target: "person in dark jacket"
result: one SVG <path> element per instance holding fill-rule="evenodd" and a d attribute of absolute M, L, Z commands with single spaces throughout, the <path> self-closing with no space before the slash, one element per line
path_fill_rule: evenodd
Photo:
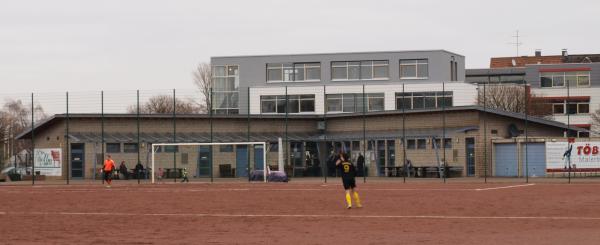
<path fill-rule="evenodd" d="M 135 171 L 137 179 L 140 179 L 142 175 L 144 169 L 143 165 L 139 162 L 138 162 L 135 167 Z"/>
<path fill-rule="evenodd" d="M 348 209 L 352 208 L 352 202 L 351 195 L 353 195 L 356 203 L 356 207 L 361 208 L 362 206 L 360 200 L 359 195 L 356 189 L 356 183 L 355 179 L 356 173 L 356 168 L 349 160 L 348 154 L 344 153 L 340 153 L 338 160 L 337 159 L 336 165 L 340 170 L 341 175 L 342 179 L 342 183 L 345 190 L 345 196 L 347 204 Z"/>
<path fill-rule="evenodd" d="M 125 161 L 122 161 L 120 164 L 119 168 L 119 172 L 123 177 L 123 179 L 128 179 L 128 175 L 127 168 L 125 164 Z"/>
<path fill-rule="evenodd" d="M 362 153 L 359 153 L 357 160 L 357 162 L 358 176 L 361 177 L 365 175 L 366 174 L 365 171 L 364 167 L 365 162 L 364 155 L 363 157 Z"/>

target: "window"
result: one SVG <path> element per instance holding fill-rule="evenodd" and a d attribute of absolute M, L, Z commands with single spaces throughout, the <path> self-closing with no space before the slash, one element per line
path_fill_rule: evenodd
<path fill-rule="evenodd" d="M 315 112 L 315 95 L 288 95 L 287 106 L 287 113 L 300 113 Z M 261 96 L 261 113 L 286 113 L 286 95 L 273 95 L 271 96 Z"/>
<path fill-rule="evenodd" d="M 446 148 L 452 148 L 452 139 L 450 138 L 445 138 L 444 141 L 444 143 L 443 147 Z"/>
<path fill-rule="evenodd" d="M 426 149 L 426 140 L 424 139 L 417 139 L 417 149 Z"/>
<path fill-rule="evenodd" d="M 119 143 L 106 143 L 106 152 L 109 153 L 121 153 L 121 144 Z"/>
<path fill-rule="evenodd" d="M 556 114 L 564 114 L 565 112 L 565 107 L 564 103 L 557 103 L 553 104 L 553 113 Z"/>
<path fill-rule="evenodd" d="M 432 146 L 432 150 L 434 147 L 438 149 L 442 147 L 441 144 L 441 139 L 436 138 L 433 142 L 432 140 L 432 144 L 434 141 L 435 145 L 433 143 Z"/>
<path fill-rule="evenodd" d="M 564 114 L 589 114 L 589 101 L 577 102 L 570 102 L 565 101 L 558 103 L 554 103 L 552 104 L 553 114 L 557 115 Z"/>
<path fill-rule="evenodd" d="M 239 77 L 239 67 L 236 65 L 221 65 L 219 66 L 213 66 L 213 71 L 212 78 L 214 86 L 213 87 L 213 93 L 212 97 L 213 103 L 212 108 L 216 114 L 237 114 L 239 111 L 238 99 Z"/>
<path fill-rule="evenodd" d="M 407 144 L 406 148 L 409 149 L 416 149 L 416 140 L 414 139 L 409 139 L 407 140 Z"/>
<path fill-rule="evenodd" d="M 163 149 L 165 153 L 175 153 L 179 151 L 178 148 L 178 146 L 166 145 L 167 146 L 163 146 Z"/>
<path fill-rule="evenodd" d="M 123 149 L 125 153 L 134 153 L 138 152 L 138 144 L 136 143 L 124 143 Z"/>
<path fill-rule="evenodd" d="M 412 59 L 410 60 L 400 60 L 400 79 L 421 79 L 428 78 L 428 59 Z"/>
<path fill-rule="evenodd" d="M 267 82 L 282 82 L 305 81 L 321 81 L 321 67 L 320 63 L 268 63 L 267 66 Z"/>
<path fill-rule="evenodd" d="M 443 92 L 439 91 L 437 92 L 418 92 L 396 93 L 396 110 L 407 109 L 427 109 L 432 108 L 453 107 L 453 91 L 447 91 Z"/>
<path fill-rule="evenodd" d="M 576 72 L 541 72 L 540 75 L 541 87 L 543 88 L 562 87 L 566 87 L 567 85 L 571 87 L 590 87 L 590 71 L 578 71 Z"/>
<path fill-rule="evenodd" d="M 233 145 L 219 145 L 219 151 L 222 152 L 233 152 Z"/>
<path fill-rule="evenodd" d="M 358 141 L 352 141 L 352 151 L 360 151 L 360 142 Z"/>
<path fill-rule="evenodd" d="M 385 60 L 369 60 L 365 61 L 337 61 L 331 63 L 332 70 L 331 75 L 331 80 L 384 80 L 389 79 L 389 61 Z"/>
<path fill-rule="evenodd" d="M 278 142 L 269 142 L 269 152 L 278 152 Z"/>
<path fill-rule="evenodd" d="M 363 112 L 363 105 L 367 105 L 366 111 L 382 111 L 384 108 L 384 93 L 373 93 L 365 94 L 366 96 L 365 101 L 363 101 L 363 93 L 349 93 L 347 94 L 330 94 L 326 95 L 327 101 L 327 112 Z"/>

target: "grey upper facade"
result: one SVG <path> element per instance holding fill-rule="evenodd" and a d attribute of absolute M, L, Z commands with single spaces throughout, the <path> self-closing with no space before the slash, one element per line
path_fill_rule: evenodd
<path fill-rule="evenodd" d="M 247 105 L 249 88 L 266 87 L 282 87 L 287 86 L 291 87 L 335 85 L 390 85 L 406 83 L 432 83 L 450 81 L 465 81 L 465 56 L 443 50 L 424 50 L 418 51 L 361 52 L 341 53 L 307 54 L 273 55 L 241 56 L 234 56 L 212 57 L 211 62 L 214 74 L 215 67 L 222 67 L 235 66 L 238 70 L 236 79 L 234 89 L 226 89 L 230 95 L 220 95 L 217 87 L 214 92 L 217 97 L 215 105 L 219 107 L 219 101 L 230 100 L 228 107 L 233 109 L 236 105 L 239 110 L 233 110 L 233 113 L 225 112 L 229 114 L 245 114 Z M 349 75 L 348 79 L 335 79 L 333 65 L 337 74 L 340 65 L 365 64 L 372 64 L 374 70 L 366 72 L 373 72 L 372 79 L 354 79 Z M 306 73 L 301 75 L 312 76 L 313 79 L 278 81 L 272 81 L 278 70 L 274 70 L 278 64 L 293 66 L 300 64 L 309 64 L 301 70 Z M 408 63 L 415 61 L 420 65 L 426 62 L 425 66 L 419 66 L 419 76 L 411 77 L 401 77 L 401 62 L 403 68 Z M 387 66 L 386 70 L 375 70 L 378 65 Z M 309 70 L 313 73 L 308 74 L 309 68 L 318 66 L 318 74 L 315 74 L 316 69 Z M 379 77 L 375 77 L 375 72 L 379 72 Z M 381 76 L 382 71 L 386 74 Z M 233 92 L 237 90 L 237 95 Z"/>

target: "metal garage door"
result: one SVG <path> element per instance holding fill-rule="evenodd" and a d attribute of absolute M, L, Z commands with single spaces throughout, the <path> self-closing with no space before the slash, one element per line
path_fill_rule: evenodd
<path fill-rule="evenodd" d="M 522 151 L 522 161 L 524 172 L 523 170 L 523 175 L 527 174 L 525 167 L 527 166 L 529 177 L 544 177 L 545 175 L 546 164 L 545 159 L 545 143 L 527 143 L 527 158 L 525 158 L 525 147 L 523 144 Z"/>
<path fill-rule="evenodd" d="M 513 144 L 495 144 L 495 176 L 510 177 L 516 177 L 518 173 L 518 168 L 517 149 L 516 144 L 512 143 Z"/>

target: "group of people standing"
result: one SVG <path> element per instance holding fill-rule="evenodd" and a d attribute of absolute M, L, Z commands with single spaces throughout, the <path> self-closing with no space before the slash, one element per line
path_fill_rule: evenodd
<path fill-rule="evenodd" d="M 107 155 L 107 159 L 105 160 L 102 169 L 101 167 L 101 172 L 103 176 L 103 180 L 108 185 L 106 186 L 110 188 L 112 181 L 114 175 L 116 170 L 116 166 L 114 161 L 111 155 Z M 119 167 L 118 174 L 122 175 L 124 179 L 129 179 L 129 175 L 127 167 L 125 164 L 125 161 L 122 161 Z M 144 172 L 144 168 L 142 164 L 138 162 L 135 167 L 134 172 L 136 178 L 140 179 Z"/>

